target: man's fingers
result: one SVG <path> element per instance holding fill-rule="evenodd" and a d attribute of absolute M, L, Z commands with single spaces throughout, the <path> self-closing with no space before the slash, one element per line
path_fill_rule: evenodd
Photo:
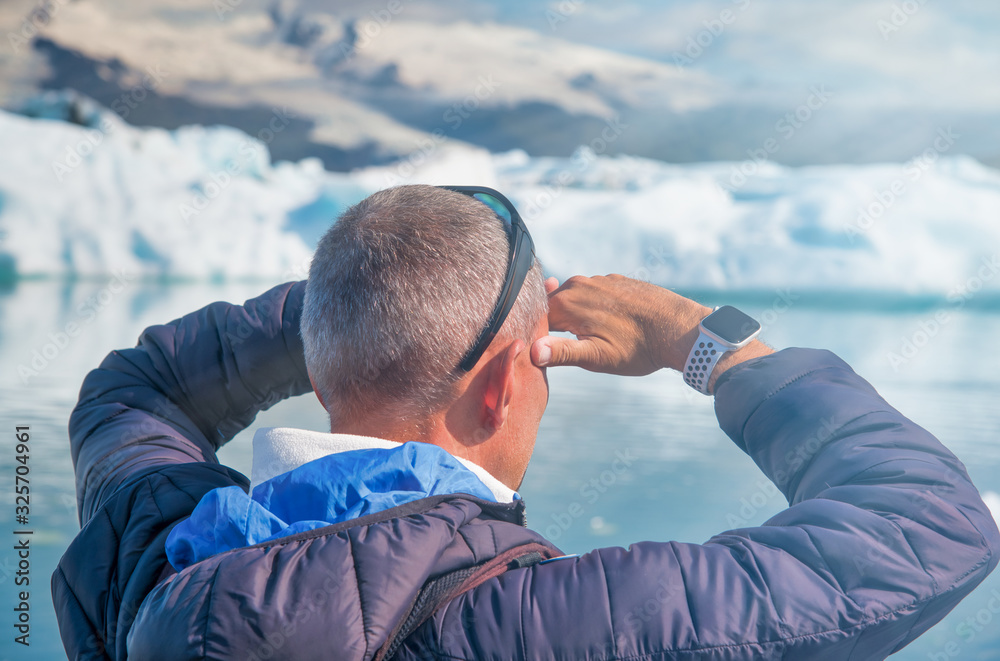
<path fill-rule="evenodd" d="M 600 354 L 596 342 L 588 338 L 581 340 L 548 336 L 537 340 L 531 348 L 531 357 L 534 364 L 539 367 L 565 366 L 570 365 L 593 369 L 600 364 Z"/>
<path fill-rule="evenodd" d="M 550 294 L 559 288 L 559 282 L 557 278 L 553 277 L 549 277 L 549 278 L 545 280 L 544 285 L 546 293 Z"/>

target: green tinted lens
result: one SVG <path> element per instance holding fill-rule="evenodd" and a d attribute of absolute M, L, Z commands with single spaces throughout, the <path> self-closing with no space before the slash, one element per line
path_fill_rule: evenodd
<path fill-rule="evenodd" d="M 477 193 L 472 196 L 489 207 L 509 226 L 512 222 L 511 215 L 509 209 L 499 200 L 491 195 L 481 193 Z"/>

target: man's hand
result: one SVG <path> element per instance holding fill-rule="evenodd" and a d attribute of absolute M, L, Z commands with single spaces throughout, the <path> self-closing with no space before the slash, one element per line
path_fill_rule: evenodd
<path fill-rule="evenodd" d="M 545 284 L 549 297 L 549 325 L 551 331 L 567 331 L 575 335 L 576 339 L 549 336 L 536 341 L 531 350 L 532 361 L 539 366 L 575 365 L 591 371 L 631 376 L 647 375 L 663 367 L 682 370 L 688 355 L 699 334 L 698 325 L 711 309 L 664 288 L 619 275 L 590 277 L 574 276 L 560 286 L 555 278 L 549 278 Z M 768 347 L 755 341 L 742 349 L 725 356 L 716 368 L 710 386 L 725 370 L 742 361 L 771 353 Z"/>

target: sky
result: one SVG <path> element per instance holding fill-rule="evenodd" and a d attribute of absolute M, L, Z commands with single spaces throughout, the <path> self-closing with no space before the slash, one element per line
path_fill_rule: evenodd
<path fill-rule="evenodd" d="M 464 21 L 526 28 L 542 36 L 602 48 L 678 66 L 701 75 L 723 93 L 718 105 L 726 114 L 723 120 L 708 118 L 690 129 L 717 143 L 759 144 L 780 117 L 799 106 L 815 89 L 829 90 L 835 102 L 823 114 L 822 125 L 810 126 L 808 142 L 812 156 L 786 154 L 789 163 L 900 161 L 919 153 L 940 129 L 954 124 L 961 138 L 957 149 L 995 167 L 1000 161 L 1000 62 L 1000 3 L 977 0 L 817 0 L 806 2 L 787 0 L 554 0 L 546 4 L 527 0 L 270 0 L 215 0 L 233 5 L 232 17 L 280 4 L 305 11 L 326 12 L 339 19 L 423 21 L 441 25 Z M 120 17 L 153 13 L 172 21 L 220 25 L 209 0 L 157 0 L 138 4 L 121 0 L 78 0 L 112 7 Z M 37 77 L 39 65 L 12 67 L 29 61 L 25 56 L 14 56 L 8 44 L 0 42 L 0 106 L 15 77 Z M 10 32 L 34 6 L 34 0 L 0 0 L 0 35 Z M 746 148 L 705 150 L 706 157 L 740 158 Z"/>
<path fill-rule="evenodd" d="M 1000 111 L 1000 4 L 978 0 L 908 0 L 901 2 L 842 0 L 797 1 L 791 0 L 629 1 L 559 0 L 545 4 L 524 0 L 474 2 L 399 0 L 407 17 L 441 21 L 463 18 L 476 21 L 490 20 L 521 26 L 552 36 L 703 70 L 724 81 L 747 102 L 780 103 L 804 86 L 825 83 L 839 90 L 859 107 L 900 107 Z M 385 2 L 339 2 L 336 11 L 370 16 L 386 7 Z M 327 2 L 309 0 L 302 4 L 321 10 Z"/>

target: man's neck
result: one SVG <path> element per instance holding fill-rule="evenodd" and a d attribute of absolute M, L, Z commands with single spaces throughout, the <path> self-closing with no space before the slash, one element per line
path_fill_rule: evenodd
<path fill-rule="evenodd" d="M 409 424 L 387 424 L 376 415 L 361 421 L 331 425 L 331 433 L 373 437 L 402 443 L 414 441 L 435 445 L 443 449 L 453 456 L 476 464 L 510 489 L 516 491 L 520 484 L 522 476 L 510 476 L 505 469 L 506 462 L 498 461 L 490 451 L 499 439 L 492 437 L 480 442 L 464 442 L 449 429 L 444 415 Z M 470 438 L 475 438 L 475 434 L 469 434 Z"/>
<path fill-rule="evenodd" d="M 394 449 L 400 447 L 396 441 L 367 436 L 337 433 L 326 433 L 290 428 L 262 428 L 253 436 L 253 460 L 251 473 L 252 489 L 270 479 L 328 455 L 370 449 Z M 517 494 L 497 479 L 488 471 L 474 462 L 460 457 L 454 457 L 477 476 L 493 495 L 497 502 L 512 502 Z"/>

